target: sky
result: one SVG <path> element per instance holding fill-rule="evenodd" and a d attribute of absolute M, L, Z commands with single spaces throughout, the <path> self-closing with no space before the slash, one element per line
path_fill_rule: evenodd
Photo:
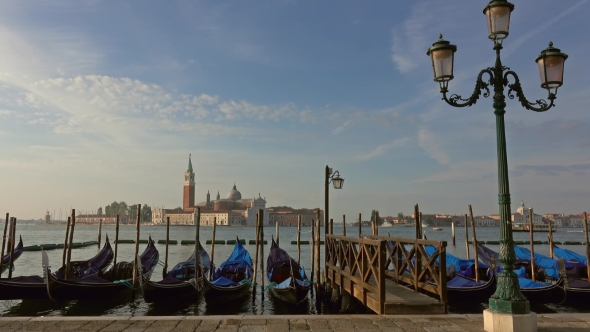
<path fill-rule="evenodd" d="M 476 216 L 498 213 L 495 119 L 491 98 L 480 98 L 473 107 L 455 108 L 443 102 L 426 51 L 440 34 L 457 46 L 454 80 L 449 83 L 449 92 L 470 96 L 480 70 L 494 65 L 493 41 L 489 40 L 483 10 L 488 1 L 459 0 L 373 1 L 301 1 L 295 0 L 205 1 L 8 0 L 0 3 L 0 212 L 22 219 L 41 219 L 46 212 L 65 215 L 70 208 L 90 212 L 116 201 L 170 208 L 182 205 L 183 176 L 191 153 L 195 176 L 197 202 L 204 201 L 207 191 L 225 197 L 235 183 L 245 199 L 259 195 L 267 199 L 267 207 L 287 205 L 296 208 L 324 207 L 324 171 L 327 164 L 345 178 L 343 190 L 330 189 L 330 216 L 340 223 L 342 217 L 368 219 L 372 210 L 379 210 L 381 216 L 412 213 L 416 203 L 423 213 L 465 214 L 470 203 Z M 519 75 L 526 97 L 532 101 L 548 97 L 541 87 L 535 59 L 550 41 L 569 56 L 565 64 L 564 84 L 558 91 L 555 107 L 544 113 L 531 112 L 508 98 L 505 116 L 512 212 L 522 201 L 536 213 L 579 213 L 590 210 L 590 81 L 590 46 L 585 26 L 590 7 L 589 0 L 513 0 L 510 34 L 503 42 L 502 61 Z"/>

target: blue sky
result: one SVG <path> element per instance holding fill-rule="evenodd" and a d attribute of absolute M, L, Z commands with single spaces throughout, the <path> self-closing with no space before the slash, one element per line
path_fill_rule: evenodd
<path fill-rule="evenodd" d="M 0 2 L 0 210 L 22 219 L 39 218 L 48 210 L 94 210 L 115 200 L 169 207 L 182 205 L 182 181 L 189 154 L 193 154 L 197 201 L 203 201 L 208 190 L 225 196 L 235 182 L 244 197 L 265 196 L 269 206 L 324 207 L 324 167 L 329 164 L 345 178 L 344 190 L 330 190 L 331 214 L 338 222 L 344 213 L 353 219 L 376 208 L 383 215 L 410 214 L 417 202 L 425 213 L 464 214 L 471 203 L 475 214 L 497 214 L 497 174 L 495 125 L 491 98 L 481 98 L 474 107 L 458 109 L 443 103 L 425 51 L 441 34 L 459 47 L 455 57 L 455 79 L 450 84 L 451 93 L 470 95 L 478 71 L 493 65 L 494 55 L 482 12 L 487 1 L 459 0 L 442 3 L 438 1 L 179 1 L 18 1 Z M 550 41 L 570 56 L 566 63 L 565 82 L 557 94 L 556 107 L 545 113 L 529 112 L 510 99 L 506 115 L 509 169 L 513 212 L 522 199 L 538 213 L 579 213 L 590 208 L 590 121 L 589 44 L 584 21 L 590 11 L 590 1 L 527 0 L 515 2 L 509 38 L 505 39 L 502 62 L 517 72 L 529 100 L 546 98 L 534 60 Z"/>

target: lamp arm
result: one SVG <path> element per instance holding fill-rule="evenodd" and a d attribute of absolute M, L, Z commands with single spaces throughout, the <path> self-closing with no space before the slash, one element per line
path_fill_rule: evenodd
<path fill-rule="evenodd" d="M 477 78 L 473 94 L 469 98 L 465 99 L 460 96 L 461 95 L 453 94 L 447 98 L 447 94 L 448 90 L 446 86 L 441 86 L 441 92 L 443 95 L 442 99 L 452 106 L 457 107 L 462 107 L 471 106 L 475 104 L 479 98 L 482 93 L 482 90 L 485 90 L 482 97 L 487 98 L 490 94 L 489 86 L 493 85 L 494 79 L 494 75 L 491 69 L 489 68 L 481 70 Z M 490 76 L 487 82 L 483 80 L 483 75 L 487 73 Z"/>
<path fill-rule="evenodd" d="M 537 112 L 543 112 L 548 110 L 554 106 L 554 100 L 556 99 L 556 95 L 550 91 L 548 95 L 549 103 L 543 99 L 536 100 L 534 103 L 527 100 L 523 93 L 520 81 L 517 75 L 514 71 L 509 70 L 504 74 L 503 81 L 504 86 L 508 86 L 509 89 L 507 94 L 510 99 L 514 99 L 515 93 L 521 105 L 527 109 Z M 509 83 L 508 78 L 509 74 L 514 79 L 514 83 Z"/>

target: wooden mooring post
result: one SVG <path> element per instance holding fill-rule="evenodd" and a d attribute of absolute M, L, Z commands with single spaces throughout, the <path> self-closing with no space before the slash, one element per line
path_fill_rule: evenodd
<path fill-rule="evenodd" d="M 254 266 L 254 270 L 253 277 L 254 275 L 253 285 L 254 287 L 252 288 L 254 296 L 256 293 L 256 289 L 258 269 L 258 263 L 259 243 L 259 239 L 260 237 L 259 232 L 260 224 L 259 220 L 259 216 L 260 215 L 256 214 L 255 229 L 255 245 Z M 261 278 L 263 278 L 263 274 L 261 271 Z M 253 300 L 254 302 L 255 298 L 253 295 Z"/>
<path fill-rule="evenodd" d="M 2 245 L 1 253 L 0 258 L 0 271 L 1 271 L 3 258 L 5 253 L 6 237 L 7 230 L 9 221 L 9 213 L 6 213 L 6 217 L 3 234 Z M 0 274 L 0 279 L 1 277 L 1 273 Z"/>
<path fill-rule="evenodd" d="M 14 252 L 16 241 L 16 224 L 17 218 L 12 216 L 11 240 L 10 245 L 10 256 L 8 270 L 8 278 L 11 279 L 12 277 L 12 269 L 14 261 Z M 0 258 L 0 259 L 4 259 L 2 258 L 4 257 Z"/>
<path fill-rule="evenodd" d="M 343 215 L 343 235 L 346 236 L 346 217 L 347 216 Z"/>
<path fill-rule="evenodd" d="M 200 211 L 200 207 L 194 208 L 194 214 L 196 214 L 195 219 L 195 225 L 196 229 L 194 254 L 195 260 L 194 264 L 195 270 L 195 288 L 199 290 L 199 286 L 201 275 L 201 268 L 202 270 L 200 259 L 200 254 L 199 256 L 200 250 L 200 219 L 201 215 Z M 168 224 L 169 226 L 169 221 Z"/>
<path fill-rule="evenodd" d="M 588 280 L 590 280 L 590 255 L 589 244 L 588 227 L 587 212 L 583 212 L 583 218 L 585 238 L 585 255 L 587 263 L 586 265 L 587 269 L 588 273 L 587 271 Z"/>
<path fill-rule="evenodd" d="M 117 214 L 116 217 L 115 242 L 115 247 L 114 254 L 113 265 L 116 265 L 117 261 L 118 246 L 119 230 L 119 214 Z"/>
<path fill-rule="evenodd" d="M 142 278 L 138 274 L 139 267 L 141 263 L 138 258 L 139 248 L 140 228 L 141 208 L 141 204 L 137 204 L 137 209 L 136 232 L 135 246 L 134 259 L 132 279 L 132 283 L 133 287 L 131 298 L 133 302 L 135 299 L 135 292 L 137 277 Z"/>
<path fill-rule="evenodd" d="M 165 251 L 165 259 L 163 268 L 162 273 L 162 279 L 166 278 L 168 265 L 169 242 L 169 236 L 170 218 L 171 217 L 167 216 L 166 225 L 166 230 Z M 195 270 L 196 268 L 197 264 L 195 262 Z M 195 256 L 195 260 L 197 258 L 196 254 Z"/>
<path fill-rule="evenodd" d="M 531 280 L 535 281 L 535 264 L 534 245 L 534 238 L 533 231 L 534 233 L 533 224 L 533 216 L 534 216 L 532 208 L 529 208 L 529 229 L 530 243 L 531 263 Z"/>
<path fill-rule="evenodd" d="M 63 250 L 62 259 L 62 266 L 65 266 L 66 264 L 67 253 L 68 247 L 68 242 L 69 230 L 71 226 L 71 217 L 68 217 L 67 221 L 65 237 Z"/>
<path fill-rule="evenodd" d="M 71 252 L 72 248 L 73 238 L 75 227 L 75 209 L 71 209 L 71 223 L 69 236 L 68 247 L 68 251 L 66 260 L 66 264 L 65 279 L 68 279 L 69 275 L 71 256 Z"/>
<path fill-rule="evenodd" d="M 102 222 L 102 218 L 100 220 L 99 218 L 98 234 L 98 238 L 97 240 L 98 244 L 99 249 L 101 245 L 101 234 Z"/>
<path fill-rule="evenodd" d="M 298 264 L 301 264 L 301 250 L 300 246 L 301 228 L 301 215 L 298 215 L 298 219 L 297 238 L 297 246 L 298 258 L 297 260 Z"/>
<path fill-rule="evenodd" d="M 478 283 L 479 281 L 479 271 L 478 258 L 477 241 L 475 229 L 475 223 L 472 211 L 472 207 L 473 206 L 469 205 L 469 210 L 471 223 L 472 231 L 472 239 L 474 248 L 475 264 L 475 278 Z"/>
<path fill-rule="evenodd" d="M 466 255 L 468 261 L 470 259 L 470 255 L 468 235 L 468 229 L 467 222 L 468 224 L 467 214 L 464 215 L 465 234 Z"/>
<path fill-rule="evenodd" d="M 452 244 L 454 247 L 456 243 L 455 242 L 455 226 L 454 222 L 451 222 L 452 238 Z"/>
<path fill-rule="evenodd" d="M 315 221 L 316 220 L 312 219 L 310 228 L 311 228 L 310 232 L 311 242 L 310 240 L 311 246 L 311 251 L 310 255 L 311 261 L 311 273 L 310 280 L 313 284 L 315 272 L 315 246 L 316 248 L 315 241 L 315 230 L 314 232 L 315 225 Z"/>
<path fill-rule="evenodd" d="M 216 217 L 213 217 L 212 237 L 211 250 L 211 255 L 210 259 L 211 265 L 209 272 L 210 272 L 210 276 L 212 276 L 214 271 L 213 272 L 214 264 L 214 253 L 215 247 L 216 227 Z"/>
<path fill-rule="evenodd" d="M 321 284 L 321 277 L 320 252 L 320 222 L 321 224 L 320 218 L 317 218 L 316 225 L 317 230 L 315 243 L 316 247 L 316 286 L 319 291 Z"/>
<path fill-rule="evenodd" d="M 361 213 L 359 213 L 358 218 L 358 236 L 360 239 L 362 232 L 362 222 Z"/>
<path fill-rule="evenodd" d="M 263 277 L 265 273 L 264 264 L 264 211 L 263 209 L 259 209 L 259 214 L 261 228 L 260 226 L 260 268 L 262 277 L 261 278 L 261 288 L 262 292 L 264 291 L 265 283 L 265 278 Z"/>

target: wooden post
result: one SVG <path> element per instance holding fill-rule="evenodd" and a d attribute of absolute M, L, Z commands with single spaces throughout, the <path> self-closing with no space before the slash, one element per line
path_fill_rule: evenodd
<path fill-rule="evenodd" d="M 117 214 L 116 217 L 116 226 L 115 243 L 115 247 L 114 256 L 113 265 L 116 265 L 117 261 L 118 244 L 119 230 L 119 214 Z"/>
<path fill-rule="evenodd" d="M 301 215 L 298 215 L 298 219 L 297 238 L 297 244 L 298 258 L 297 260 L 298 264 L 301 264 L 301 251 L 300 246 L 301 228 Z"/>
<path fill-rule="evenodd" d="M 1 271 L 3 258 L 5 253 L 6 237 L 7 230 L 9 221 L 9 213 L 6 213 L 6 218 L 4 228 L 2 243 L 2 246 L 0 258 L 0 271 Z M 1 273 L 0 274 L 0 279 L 1 277 Z"/>
<path fill-rule="evenodd" d="M 259 232 L 259 219 L 258 214 L 256 214 L 255 231 L 255 247 L 254 264 L 253 269 L 254 267 L 254 272 L 253 274 L 254 278 L 254 282 L 253 293 L 255 294 L 256 292 L 255 285 L 256 287 L 257 277 L 258 262 L 259 242 L 259 237 L 260 239 Z M 263 274 L 261 272 L 261 278 L 263 278 Z"/>
<path fill-rule="evenodd" d="M 469 210 L 471 223 L 472 231 L 472 239 L 474 248 L 475 264 L 475 278 L 478 283 L 479 281 L 479 270 L 478 257 L 477 242 L 475 228 L 475 222 L 473 216 L 472 210 L 472 206 L 470 204 L 469 206 Z"/>
<path fill-rule="evenodd" d="M 13 264 L 14 258 L 13 260 L 14 255 L 14 251 L 16 242 L 15 238 L 16 230 L 16 217 L 12 217 L 12 226 L 11 231 L 12 231 L 11 235 L 10 250 L 10 257 L 8 269 L 8 279 L 12 278 L 12 270 Z"/>
<path fill-rule="evenodd" d="M 420 231 L 419 233 L 421 237 L 420 236 L 421 240 L 423 237 L 422 237 L 424 233 L 423 228 L 423 224 L 422 220 L 423 220 L 422 216 L 422 212 L 419 212 L 419 222 L 420 220 L 419 227 Z"/>
<path fill-rule="evenodd" d="M 416 239 L 420 239 L 421 233 L 420 226 L 419 213 L 419 209 L 418 204 L 415 204 L 414 209 L 415 228 L 415 237 Z"/>
<path fill-rule="evenodd" d="M 311 261 L 311 276 L 310 281 L 313 283 L 315 271 L 315 230 L 314 232 L 315 225 L 315 221 L 313 218 L 311 221 L 311 248 L 311 255 L 310 253 Z"/>
<path fill-rule="evenodd" d="M 331 218 L 329 222 L 329 233 L 327 234 L 333 234 L 333 219 Z M 324 241 L 326 240 L 325 238 Z"/>
<path fill-rule="evenodd" d="M 68 279 L 70 267 L 71 255 L 72 246 L 75 227 L 75 209 L 71 209 L 71 222 L 69 238 L 68 245 L 68 251 L 66 260 L 66 264 L 65 279 Z"/>
<path fill-rule="evenodd" d="M 101 243 L 101 233 L 102 223 L 102 219 L 99 220 L 98 235 L 98 246 L 100 249 Z"/>
<path fill-rule="evenodd" d="M 201 267 L 199 259 L 200 258 L 199 254 L 199 250 L 200 246 L 199 247 L 200 239 L 200 218 L 201 216 L 200 211 L 200 207 L 198 207 L 194 209 L 194 213 L 196 214 L 196 222 L 195 228 L 196 226 L 195 245 L 195 260 L 194 264 L 195 270 L 195 287 L 198 288 L 199 279 L 201 276 Z M 167 224 L 169 225 L 169 218 Z"/>
<path fill-rule="evenodd" d="M 210 263 L 211 261 L 210 273 L 210 277 L 213 275 L 214 259 L 215 240 L 216 234 L 216 217 L 213 217 L 212 239 L 211 250 L 211 258 Z"/>
<path fill-rule="evenodd" d="M 321 222 L 320 218 L 317 218 L 316 225 L 317 230 L 318 230 L 316 234 L 316 285 L 318 290 L 320 287 L 321 277 L 320 252 L 320 230 L 319 232 L 321 225 L 320 227 Z"/>
<path fill-rule="evenodd" d="M 590 261 L 589 240 L 588 232 L 587 217 L 587 212 L 584 212 L 584 224 L 585 244 L 585 254 L 587 262 L 586 262 L 588 274 L 587 276 L 589 281 L 590 279 Z"/>
<path fill-rule="evenodd" d="M 276 228 L 276 241 L 277 245 L 281 244 L 279 242 L 279 224 L 278 220 L 275 224 Z"/>
<path fill-rule="evenodd" d="M 379 235 L 379 223 L 378 225 L 380 218 L 378 210 L 375 215 L 375 234 L 373 235 Z"/>
<path fill-rule="evenodd" d="M 554 259 L 553 246 L 552 228 L 552 226 L 551 219 L 547 219 L 549 220 L 549 236 L 548 234 L 549 240 L 549 248 L 550 258 Z"/>
<path fill-rule="evenodd" d="M 362 231 L 362 222 L 361 213 L 359 213 L 358 222 L 359 222 L 358 226 L 358 230 L 359 238 L 361 237 Z"/>
<path fill-rule="evenodd" d="M 171 217 L 167 216 L 166 227 L 166 233 L 165 252 L 165 260 L 162 274 L 162 278 L 166 278 L 167 272 L 168 263 L 169 243 L 169 234 L 170 218 Z M 196 267 L 197 265 L 195 262 L 195 270 L 196 272 Z M 198 256 L 195 256 L 195 260 L 196 258 Z"/>
<path fill-rule="evenodd" d="M 71 226 L 71 217 L 68 217 L 66 229 L 64 244 L 62 258 L 62 266 L 65 266 L 66 264 L 67 251 L 68 247 L 68 242 L 69 230 Z"/>
<path fill-rule="evenodd" d="M 343 236 L 346 236 L 346 218 L 344 214 L 343 217 Z"/>
<path fill-rule="evenodd" d="M 471 259 L 470 258 L 470 254 L 468 240 L 468 229 L 467 222 L 468 224 L 467 214 L 465 214 L 464 217 L 465 234 L 466 252 L 467 260 Z"/>
<path fill-rule="evenodd" d="M 451 221 L 451 235 L 453 239 L 453 248 L 455 245 L 455 222 Z"/>
<path fill-rule="evenodd" d="M 261 245 L 260 254 L 260 269 L 262 274 L 260 275 L 264 276 L 265 271 L 264 268 L 264 213 L 263 209 L 259 209 L 260 226 L 260 247 Z M 265 278 L 261 277 L 261 290 L 264 290 L 264 282 Z"/>
<path fill-rule="evenodd" d="M 535 268 L 534 253 L 534 249 L 533 222 L 533 209 L 529 207 L 529 228 L 530 242 L 531 262 L 531 278 L 534 282 L 535 280 Z"/>
<path fill-rule="evenodd" d="M 140 226 L 141 208 L 141 204 L 137 204 L 137 209 L 136 232 L 135 246 L 134 259 L 132 279 L 132 284 L 134 288 L 133 287 L 132 294 L 132 300 L 136 299 L 135 298 L 135 288 L 136 282 L 138 277 L 142 277 L 137 275 L 140 263 L 138 259 L 139 246 L 140 232 Z"/>

